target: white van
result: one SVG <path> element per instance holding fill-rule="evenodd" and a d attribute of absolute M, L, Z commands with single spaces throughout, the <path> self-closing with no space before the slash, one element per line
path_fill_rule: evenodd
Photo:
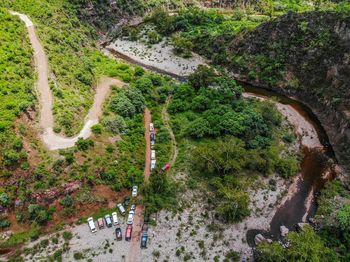
<path fill-rule="evenodd" d="M 151 164 L 150 168 L 151 170 L 155 169 L 156 165 L 156 160 L 151 160 Z"/>
<path fill-rule="evenodd" d="M 89 227 L 92 233 L 98 232 L 97 231 L 97 230 L 94 222 L 92 217 L 89 217 L 87 220 Z"/>
<path fill-rule="evenodd" d="M 118 225 L 118 221 L 117 212 L 113 212 L 112 215 L 113 224 L 116 226 Z"/>
<path fill-rule="evenodd" d="M 151 160 L 155 160 L 156 156 L 156 151 L 155 150 L 151 150 Z"/>

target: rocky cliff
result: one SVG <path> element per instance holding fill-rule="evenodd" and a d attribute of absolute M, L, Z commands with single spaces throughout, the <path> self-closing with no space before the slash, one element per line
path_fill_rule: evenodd
<path fill-rule="evenodd" d="M 231 40 L 226 50 L 228 59 L 223 62 L 236 76 L 259 86 L 265 87 L 290 96 L 294 96 L 299 100 L 310 106 L 319 118 L 325 129 L 333 146 L 337 158 L 342 167 L 350 171 L 350 14 L 330 12 L 290 13 L 270 22 L 263 24 L 251 32 Z"/>

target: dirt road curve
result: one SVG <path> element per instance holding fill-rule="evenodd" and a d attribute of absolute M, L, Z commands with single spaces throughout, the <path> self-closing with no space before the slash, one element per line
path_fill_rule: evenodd
<path fill-rule="evenodd" d="M 171 96 L 168 96 L 166 103 L 162 110 L 162 119 L 164 124 L 168 131 L 170 135 L 172 145 L 171 148 L 171 157 L 169 161 L 171 167 L 172 166 L 173 166 L 176 160 L 178 153 L 178 151 L 176 139 L 171 127 L 169 115 L 167 111 L 169 104 L 171 100 Z"/>
<path fill-rule="evenodd" d="M 19 16 L 22 21 L 24 21 L 28 31 L 31 44 L 34 51 L 34 59 L 38 74 L 38 80 L 36 86 L 39 94 L 40 114 L 40 126 L 43 130 L 42 139 L 47 147 L 51 150 L 66 148 L 74 146 L 79 137 L 86 139 L 91 135 L 91 126 L 98 123 L 98 119 L 102 113 L 102 105 L 110 90 L 110 86 L 113 85 L 120 87 L 124 86 L 123 82 L 119 80 L 105 77 L 100 80 L 96 88 L 96 92 L 93 105 L 86 118 L 84 126 L 77 136 L 68 138 L 60 136 L 53 132 L 54 120 L 52 109 L 53 103 L 53 97 L 49 85 L 48 74 L 49 70 L 48 61 L 43 48 L 36 34 L 34 26 L 31 20 L 25 15 L 15 12 L 11 12 L 11 14 Z"/>

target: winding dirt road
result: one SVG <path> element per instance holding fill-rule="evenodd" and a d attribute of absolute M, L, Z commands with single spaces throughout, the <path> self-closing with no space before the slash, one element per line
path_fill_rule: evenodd
<path fill-rule="evenodd" d="M 53 102 L 53 96 L 49 86 L 49 76 L 48 78 L 49 68 L 48 61 L 42 45 L 37 37 L 33 23 L 26 15 L 15 12 L 10 12 L 11 14 L 16 15 L 24 22 L 27 28 L 31 44 L 34 51 L 34 59 L 38 74 L 38 79 L 36 85 L 37 90 L 39 94 L 40 116 L 39 124 L 43 132 L 41 135 L 42 140 L 49 150 L 54 150 L 68 148 L 74 146 L 78 138 L 87 138 L 92 135 L 91 128 L 92 126 L 98 123 L 98 120 L 102 113 L 102 105 L 110 91 L 110 87 L 113 85 L 120 87 L 126 85 L 121 81 L 116 79 L 105 77 L 101 78 L 96 88 L 96 92 L 94 98 L 94 102 L 85 120 L 85 124 L 79 134 L 73 137 L 65 137 L 55 134 L 53 130 L 54 124 L 54 119 L 52 110 Z"/>

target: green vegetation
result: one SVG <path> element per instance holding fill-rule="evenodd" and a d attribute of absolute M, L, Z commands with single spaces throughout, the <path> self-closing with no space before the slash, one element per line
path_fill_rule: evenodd
<path fill-rule="evenodd" d="M 326 247 L 319 236 L 313 231 L 311 227 L 307 226 L 300 233 L 294 232 L 290 232 L 287 237 L 290 246 L 287 248 L 283 248 L 279 243 L 275 242 L 271 244 L 264 242 L 258 245 L 256 255 L 256 260 L 259 261 L 275 261 L 273 262 L 282 261 L 337 261 L 335 253 L 330 249 Z"/>
<path fill-rule="evenodd" d="M 21 113 L 29 108 L 33 107 L 35 100 L 33 89 L 34 79 L 33 69 L 30 64 L 32 54 L 26 29 L 18 19 L 10 14 L 4 9 L 0 7 L 0 54 L 2 58 L 0 61 L 0 91 L 0 142 L 1 146 L 0 155 L 0 165 L 8 167 L 19 164 L 26 159 L 26 154 L 23 149 L 23 144 L 21 139 L 14 133 L 14 121 Z M 1 168 L 1 174 L 7 169 Z"/>
<path fill-rule="evenodd" d="M 200 67 L 190 78 L 190 83 L 179 84 L 175 89 L 169 108 L 172 118 L 172 126 L 181 145 L 187 145 L 188 170 L 195 178 L 206 182 L 216 197 L 209 199 L 217 214 L 224 220 L 230 222 L 238 222 L 251 213 L 248 208 L 250 200 L 246 190 L 254 180 L 254 174 L 260 174 L 267 175 L 276 172 L 285 177 L 293 176 L 297 170 L 297 161 L 293 155 L 287 155 L 279 156 L 284 147 L 280 142 L 287 129 L 282 124 L 282 119 L 280 114 L 272 103 L 241 99 L 242 89 L 235 81 L 225 76 L 216 75 L 212 69 L 205 67 Z M 284 146 L 288 147 L 288 143 Z"/>

